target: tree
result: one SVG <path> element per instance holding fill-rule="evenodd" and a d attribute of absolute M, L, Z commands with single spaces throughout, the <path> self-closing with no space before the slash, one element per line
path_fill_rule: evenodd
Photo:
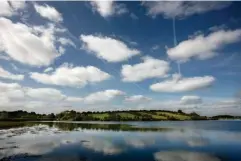
<path fill-rule="evenodd" d="M 55 118 L 55 116 L 52 112 L 51 114 L 47 115 L 47 119 L 52 120 L 56 119 Z"/>
<path fill-rule="evenodd" d="M 178 112 L 179 113 L 183 113 L 183 111 L 179 109 Z"/>
<path fill-rule="evenodd" d="M 6 112 L 1 112 L 0 115 L 0 119 L 4 120 L 2 119 L 8 119 L 8 113 Z"/>
<path fill-rule="evenodd" d="M 199 116 L 196 112 L 192 112 L 191 114 L 190 112 L 190 115 L 195 116 Z"/>

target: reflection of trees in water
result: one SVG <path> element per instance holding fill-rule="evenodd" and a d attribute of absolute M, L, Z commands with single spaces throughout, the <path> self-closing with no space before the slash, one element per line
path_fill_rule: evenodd
<path fill-rule="evenodd" d="M 160 145 L 165 147 L 172 146 L 172 143 L 177 143 L 187 141 L 190 146 L 203 146 L 203 142 L 208 140 L 213 141 L 211 136 L 220 137 L 217 142 L 219 143 L 230 138 L 230 136 L 235 135 L 236 139 L 240 137 L 240 133 L 235 132 L 217 131 L 203 131 L 190 129 L 186 129 L 182 131 L 170 131 L 163 129 L 164 132 L 151 132 L 147 133 L 137 132 L 133 132 L 130 130 L 132 132 L 116 132 L 110 128 L 117 128 L 117 130 L 132 128 L 135 130 L 138 127 L 128 126 L 124 124 L 120 128 L 120 124 L 90 124 L 51 122 L 28 122 L 29 126 L 38 125 L 30 128 L 26 127 L 24 131 L 39 130 L 39 133 L 27 135 L 29 136 L 34 136 L 35 140 L 31 137 L 27 141 L 21 142 L 17 142 L 17 145 L 20 145 L 19 152 L 23 153 L 28 152 L 30 158 L 39 155 L 39 156 L 33 160 L 40 161 L 66 161 L 64 160 L 80 161 L 86 159 L 82 156 L 72 156 L 66 157 L 69 153 L 62 157 L 56 156 L 47 156 L 44 154 L 53 154 L 60 151 L 63 146 L 64 150 L 70 147 L 85 149 L 87 152 L 94 153 L 101 156 L 112 155 L 120 156 L 126 153 L 133 152 L 132 149 L 144 151 L 144 147 L 149 153 L 148 148 L 152 149 L 152 148 Z M 163 151 L 154 154 L 156 161 L 220 161 L 217 157 L 204 153 L 185 151 Z M 77 129 L 90 129 L 92 130 L 85 130 L 77 132 L 73 130 Z M 56 134 L 55 131 L 68 131 L 60 134 Z M 70 151 L 74 155 L 80 151 Z M 102 129 L 101 131 L 93 130 L 92 129 Z M 189 150 L 194 147 L 188 147 Z M 13 128 L 6 131 L 14 130 Z M 143 129 L 149 131 L 147 129 L 143 128 Z M 17 150 L 16 148 L 11 150 Z M 83 153 L 84 155 L 88 153 Z"/>
<path fill-rule="evenodd" d="M 25 153 L 27 154 L 19 154 L 6 157 L 3 157 L 0 161 L 8 161 L 23 160 L 27 160 L 44 161 L 88 161 L 88 160 L 85 156 L 77 155 L 61 156 L 63 155 L 48 156 L 36 155 L 32 155 Z"/>
<path fill-rule="evenodd" d="M 81 129 L 86 129 L 99 130 L 103 130 L 120 131 L 138 131 L 142 132 L 149 131 L 157 131 L 161 132 L 170 131 L 173 129 L 169 128 L 163 128 L 145 127 L 136 127 L 131 125 L 125 124 L 101 124 L 95 123 L 97 124 L 91 123 L 75 123 L 57 122 L 35 122 L 35 126 L 37 124 L 42 124 L 47 125 L 50 127 L 54 127 L 64 131 L 71 131 Z"/>
<path fill-rule="evenodd" d="M 61 156 L 54 156 L 42 157 L 38 160 L 36 161 L 88 161 L 88 160 L 85 156 L 77 155 L 63 156 L 59 155 Z"/>

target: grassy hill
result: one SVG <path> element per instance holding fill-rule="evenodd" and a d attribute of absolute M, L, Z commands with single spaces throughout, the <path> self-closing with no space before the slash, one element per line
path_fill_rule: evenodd
<path fill-rule="evenodd" d="M 118 111 L 98 112 L 85 112 L 81 113 L 73 111 L 67 111 L 57 114 L 55 119 L 58 120 L 69 120 L 84 121 L 88 120 L 99 121 L 150 121 L 179 120 L 198 120 L 207 119 L 206 117 L 200 116 L 199 115 L 195 113 L 187 114 L 180 111 L 176 112 L 170 111 L 150 110 L 152 111 L 140 110 L 142 111 Z"/>
<path fill-rule="evenodd" d="M 150 110 L 140 110 L 136 111 L 132 110 L 133 111 L 118 111 L 96 112 L 82 112 L 70 111 L 66 111 L 56 114 L 37 114 L 33 112 L 20 111 L 16 111 L 10 112 L 4 111 L 0 112 L 0 121 L 55 121 L 53 120 L 60 121 L 156 121 L 177 120 L 206 120 L 229 119 L 240 119 L 240 117 L 236 117 L 227 115 L 223 115 L 210 117 L 202 116 L 199 115 L 194 112 L 190 113 L 190 114 L 182 112 L 181 110 L 176 111 Z"/>

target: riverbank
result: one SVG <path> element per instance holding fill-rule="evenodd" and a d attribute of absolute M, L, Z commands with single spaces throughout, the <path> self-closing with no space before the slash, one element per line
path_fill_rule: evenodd
<path fill-rule="evenodd" d="M 217 120 L 222 119 L 226 120 L 227 119 L 232 120 L 237 119 L 241 119 L 241 117 L 235 116 L 226 115 L 212 116 L 214 117 L 201 116 L 198 114 L 194 112 L 190 113 L 185 113 L 181 110 L 175 111 L 152 110 L 141 110 L 137 111 L 131 110 L 133 111 L 117 111 L 95 112 L 84 112 L 68 111 L 64 111 L 57 114 L 38 114 L 34 112 L 18 111 L 14 111 L 10 112 L 4 111 L 0 112 L 0 121 L 7 121 L 11 122 L 18 121 L 176 121 L 199 120 Z"/>

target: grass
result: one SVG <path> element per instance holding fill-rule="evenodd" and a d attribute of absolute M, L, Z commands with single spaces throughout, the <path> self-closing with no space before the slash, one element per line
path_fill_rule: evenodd
<path fill-rule="evenodd" d="M 1 121 L 0 124 L 0 129 L 5 129 L 15 127 L 20 127 L 25 126 L 25 123 L 23 122 L 14 122 L 10 121 L 12 122 L 8 121 Z"/>
<path fill-rule="evenodd" d="M 171 118 L 175 118 L 177 120 L 189 120 L 192 118 L 189 115 L 180 113 L 168 112 L 164 111 L 158 112 L 151 112 L 137 111 L 135 112 L 116 112 L 115 114 L 120 116 L 122 120 L 123 119 L 133 119 L 137 117 L 140 118 L 146 117 L 150 117 L 154 119 L 152 120 L 169 120 Z M 111 114 L 103 112 L 105 113 L 98 113 L 90 114 L 88 115 L 99 120 L 103 120 L 110 117 L 110 115 Z"/>
<path fill-rule="evenodd" d="M 71 131 L 79 129 L 79 128 L 84 129 L 96 129 L 103 130 L 122 131 L 140 131 L 144 132 L 155 131 L 161 131 L 166 132 L 172 130 L 171 128 L 164 128 L 146 127 L 137 127 L 127 124 L 92 124 L 84 123 L 58 122 L 0 122 L 0 129 L 5 129 L 21 127 L 27 126 L 26 127 L 42 125 L 46 125 L 50 127 L 54 127 L 57 128 L 62 131 Z"/>
<path fill-rule="evenodd" d="M 144 116 L 147 115 L 145 116 L 150 116 L 154 119 L 163 120 L 167 120 L 167 117 L 166 116 L 158 115 L 154 114 L 156 113 L 142 112 L 138 112 L 139 114 Z"/>
<path fill-rule="evenodd" d="M 119 113 L 118 111 L 117 115 L 118 115 L 122 118 L 129 118 L 134 119 L 135 117 L 135 115 L 127 112 L 121 112 Z"/>
<path fill-rule="evenodd" d="M 95 114 L 90 114 L 90 116 L 91 116 L 98 119 L 103 120 L 106 116 L 108 119 L 109 115 L 110 114 L 106 113 L 97 114 L 99 113 Z"/>
<path fill-rule="evenodd" d="M 157 115 L 162 116 L 171 117 L 175 118 L 179 120 L 190 120 L 191 118 L 191 117 L 185 114 L 178 113 L 166 112 L 156 112 Z"/>
<path fill-rule="evenodd" d="M 94 114 L 89 114 L 89 116 L 93 116 L 92 117 L 97 119 L 102 120 L 105 118 L 109 118 L 110 116 L 110 114 L 106 113 L 102 113 L 98 114 L 100 113 L 96 113 Z M 134 119 L 136 115 L 126 112 L 117 112 L 116 115 L 118 115 L 122 118 L 129 119 Z"/>
<path fill-rule="evenodd" d="M 148 111 L 144 110 L 139 111 L 135 111 L 131 110 L 133 111 L 118 111 L 96 112 L 85 112 L 81 113 L 73 111 L 65 111 L 55 115 L 46 117 L 47 116 L 42 116 L 39 119 L 39 115 L 23 112 L 19 114 L 19 112 L 12 113 L 8 112 L 8 117 L 4 117 L 0 118 L 0 120 L 4 121 L 8 121 L 8 123 L 6 124 L 2 122 L 1 123 L 0 127 L 5 127 L 12 126 L 8 124 L 12 124 L 15 126 L 20 126 L 18 122 L 21 121 L 38 121 L 57 120 L 61 121 L 65 120 L 86 121 L 156 121 L 161 120 L 159 121 L 172 120 L 199 120 L 210 119 L 206 117 L 201 117 L 195 113 L 190 114 L 186 114 L 180 111 L 176 112 L 170 111 L 153 110 Z M 23 119 L 22 117 L 25 116 L 25 115 L 29 116 Z M 9 122 L 13 122 L 14 123 L 9 123 Z M 6 114 L 6 112 L 4 113 L 2 114 Z"/>

